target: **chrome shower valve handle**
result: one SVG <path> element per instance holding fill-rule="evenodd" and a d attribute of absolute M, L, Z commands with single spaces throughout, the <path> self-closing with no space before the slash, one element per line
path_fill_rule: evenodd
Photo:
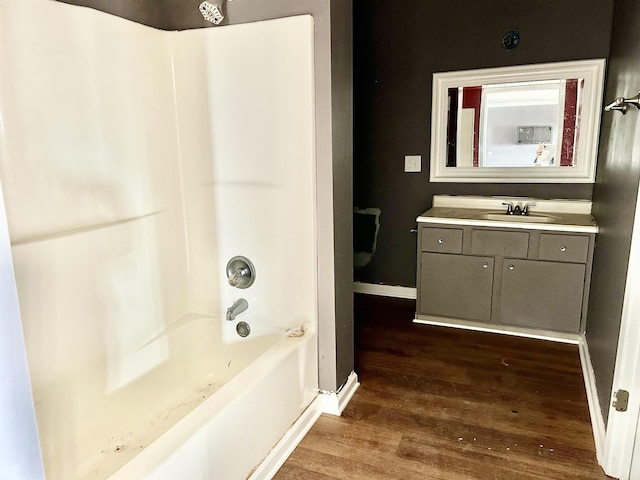
<path fill-rule="evenodd" d="M 239 268 L 228 278 L 228 282 L 231 286 L 235 287 L 239 286 L 243 279 L 249 276 L 249 269 L 247 268 Z"/>
<path fill-rule="evenodd" d="M 228 263 L 226 267 L 226 273 L 229 285 L 237 288 L 244 289 L 249 287 L 254 283 L 256 274 L 255 268 L 252 262 L 247 258 L 243 256 L 234 256 Z"/>

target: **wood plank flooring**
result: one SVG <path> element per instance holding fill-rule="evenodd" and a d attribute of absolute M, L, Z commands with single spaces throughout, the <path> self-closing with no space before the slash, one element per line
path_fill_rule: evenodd
<path fill-rule="evenodd" d="M 504 480 L 563 479 L 607 479 L 597 462 L 577 346 L 492 334 L 413 324 L 415 301 L 356 295 L 356 369 L 361 385 L 341 418 L 323 414 L 274 478 L 278 480 L 297 479 L 321 480 L 338 479 L 441 479 L 445 480 L 496 479 Z"/>

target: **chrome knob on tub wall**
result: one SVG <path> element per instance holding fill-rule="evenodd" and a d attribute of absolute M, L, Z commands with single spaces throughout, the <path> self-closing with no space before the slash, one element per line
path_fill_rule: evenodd
<path fill-rule="evenodd" d="M 226 268 L 226 272 L 229 285 L 237 288 L 244 289 L 249 287 L 254 283 L 256 274 L 254 265 L 252 263 L 249 259 L 243 256 L 237 256 L 228 261 Z"/>

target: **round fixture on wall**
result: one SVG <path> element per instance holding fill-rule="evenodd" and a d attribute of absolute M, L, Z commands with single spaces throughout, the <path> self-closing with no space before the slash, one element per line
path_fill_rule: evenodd
<path fill-rule="evenodd" d="M 250 327 L 248 323 L 241 321 L 243 322 L 239 322 L 236 326 L 236 330 L 239 336 L 244 337 L 242 338 L 247 337 L 250 333 Z"/>
<path fill-rule="evenodd" d="M 230 259 L 226 267 L 226 271 L 229 284 L 234 287 L 242 289 L 248 288 L 254 283 L 256 274 L 255 267 L 249 259 L 243 256 L 236 256 Z"/>
<path fill-rule="evenodd" d="M 502 41 L 502 45 L 504 49 L 509 50 L 516 48 L 519 44 L 520 38 L 519 32 L 515 30 L 511 30 L 504 34 Z"/>

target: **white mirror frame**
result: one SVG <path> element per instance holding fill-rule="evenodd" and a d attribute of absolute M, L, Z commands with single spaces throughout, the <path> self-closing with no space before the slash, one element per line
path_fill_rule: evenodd
<path fill-rule="evenodd" d="M 433 88 L 430 171 L 430 182 L 490 183 L 593 183 L 595 178 L 604 78 L 605 59 L 575 61 L 439 73 L 433 74 Z M 560 80 L 569 78 L 581 78 L 585 79 L 581 108 L 580 132 L 578 140 L 576 166 L 567 167 L 446 167 L 447 143 L 448 88 L 543 80 Z"/>

